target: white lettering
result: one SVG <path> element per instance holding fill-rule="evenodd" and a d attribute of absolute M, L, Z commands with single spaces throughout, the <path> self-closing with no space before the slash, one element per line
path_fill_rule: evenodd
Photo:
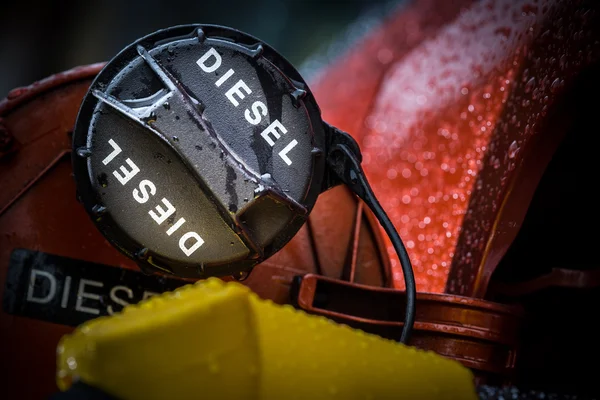
<path fill-rule="evenodd" d="M 234 70 L 233 69 L 229 69 L 223 76 L 216 81 L 215 85 L 218 87 L 219 87 L 224 83 L 234 74 Z"/>
<path fill-rule="evenodd" d="M 280 135 L 277 131 L 278 128 L 281 132 L 283 134 L 287 133 L 287 129 L 283 126 L 279 120 L 275 120 L 266 128 L 262 131 L 261 135 L 267 142 L 270 146 L 274 146 L 275 142 L 269 137 L 269 133 L 271 133 L 276 139 L 280 139 Z"/>
<path fill-rule="evenodd" d="M 143 296 L 143 300 L 145 300 L 150 297 L 157 295 L 159 294 L 154 292 L 148 291 L 144 291 Z"/>
<path fill-rule="evenodd" d="M 245 110 L 245 117 L 248 122 L 253 125 L 257 125 L 262 119 L 260 115 L 265 116 L 267 115 L 268 110 L 265 104 L 259 101 L 255 101 L 251 106 L 254 117 L 252 117 L 248 109 Z"/>
<path fill-rule="evenodd" d="M 111 300 L 117 304 L 125 307 L 129 305 L 129 303 L 122 299 L 117 296 L 117 291 L 122 291 L 126 293 L 129 299 L 133 299 L 133 293 L 131 289 L 125 286 L 118 285 L 112 288 L 109 295 Z M 107 311 L 109 315 L 113 315 L 114 311 L 111 304 L 107 306 Z"/>
<path fill-rule="evenodd" d="M 197 59 L 197 64 L 203 71 L 207 73 L 211 73 L 217 70 L 220 66 L 222 61 L 221 57 L 215 49 L 211 47 L 198 61 Z M 208 67 L 205 62 L 211 57 L 215 58 L 214 59 L 214 63 Z"/>
<path fill-rule="evenodd" d="M 62 308 L 66 308 L 68 304 L 69 290 L 70 290 L 71 278 L 70 276 L 66 276 L 64 285 L 62 298 L 61 301 L 61 306 Z"/>
<path fill-rule="evenodd" d="M 31 272 L 29 285 L 28 288 L 27 301 L 40 304 L 46 304 L 50 302 L 54 296 L 56 292 L 56 287 L 57 285 L 56 280 L 53 275 L 48 272 L 40 270 L 33 269 Z M 38 277 L 43 277 L 49 280 L 50 286 L 49 290 L 47 295 L 43 297 L 35 297 L 34 294 L 35 283 Z"/>
<path fill-rule="evenodd" d="M 205 241 L 195 232 L 188 232 L 182 236 L 179 241 L 179 247 L 188 257 L 196 251 Z M 195 242 L 190 248 L 186 247 L 186 242 L 190 239 L 195 240 Z"/>
<path fill-rule="evenodd" d="M 297 144 L 297 140 L 293 139 L 284 149 L 279 152 L 279 156 L 285 161 L 288 166 L 292 164 L 292 162 L 287 155 L 287 153 L 293 149 Z"/>
<path fill-rule="evenodd" d="M 240 106 L 240 102 L 253 92 L 242 79 L 240 79 L 224 93 L 229 101 L 236 107 Z M 261 122 L 262 118 L 267 116 L 269 112 L 268 108 L 263 101 L 254 101 L 250 107 L 245 108 L 244 112 L 244 116 L 247 122 L 252 125 L 257 125 Z M 196 63 L 206 72 L 213 72 L 220 68 L 222 62 L 222 58 L 214 48 L 210 48 Z M 281 135 L 286 134 L 287 130 L 279 120 L 275 120 L 266 128 L 260 133 L 264 140 L 272 147 L 274 146 L 276 141 L 281 138 Z M 297 146 L 298 141 L 294 139 L 279 152 L 279 156 L 288 166 L 292 165 L 292 161 L 289 156 L 290 151 Z M 226 72 L 217 79 L 215 83 L 216 87 L 222 87 L 236 72 L 230 67 Z"/>
<path fill-rule="evenodd" d="M 176 231 L 185 223 L 185 219 L 184 218 L 180 218 L 180 219 L 166 231 L 167 235 L 170 236 Z"/>
<path fill-rule="evenodd" d="M 132 162 L 130 158 L 126 158 L 126 163 L 130 166 L 131 170 L 129 171 L 124 167 L 126 166 L 121 166 L 120 169 L 122 171 L 123 175 L 122 177 L 117 170 L 113 171 L 113 175 L 117 178 L 122 185 L 124 185 L 138 173 L 140 172 L 140 170 L 137 166 L 137 165 Z"/>
<path fill-rule="evenodd" d="M 175 207 L 173 207 L 171 203 L 165 198 L 162 199 L 163 204 L 168 208 L 165 210 L 158 204 L 155 208 L 157 213 L 155 213 L 153 209 L 149 211 L 150 216 L 154 219 L 157 224 L 160 225 L 176 211 Z"/>
<path fill-rule="evenodd" d="M 96 294 L 85 292 L 85 286 L 87 285 L 96 287 L 100 288 L 104 286 L 102 282 L 84 279 L 81 279 L 79 285 L 75 310 L 92 314 L 97 315 L 101 312 L 97 309 L 83 306 L 83 299 L 100 300 L 100 295 Z"/>
<path fill-rule="evenodd" d="M 121 153 L 121 149 L 116 143 L 113 139 L 109 139 L 108 143 L 113 147 L 113 151 L 102 161 L 104 165 L 106 165 L 112 161 L 117 155 Z"/>
<path fill-rule="evenodd" d="M 137 188 L 133 190 L 133 196 L 136 201 L 141 204 L 146 203 L 151 195 L 154 196 L 156 193 L 156 186 L 151 181 L 147 180 L 142 180 L 139 184 L 139 192 Z M 150 192 L 149 195 L 147 188 Z M 140 191 L 141 191 L 142 194 L 140 196 Z"/>
<path fill-rule="evenodd" d="M 242 88 L 248 94 L 253 93 L 243 80 L 240 79 L 237 83 L 226 92 L 226 96 L 235 107 L 239 106 L 239 102 L 234 98 L 234 94 L 238 96 L 242 101 L 245 97 L 241 90 Z"/>

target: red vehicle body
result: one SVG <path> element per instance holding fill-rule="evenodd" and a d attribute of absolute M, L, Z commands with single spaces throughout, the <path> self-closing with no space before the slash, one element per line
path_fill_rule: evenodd
<path fill-rule="evenodd" d="M 409 250 L 417 282 L 417 316 L 411 344 L 457 359 L 474 371 L 479 383 L 508 384 L 551 391 L 596 393 L 593 370 L 584 365 L 600 355 L 597 340 L 598 269 L 593 248 L 597 237 L 590 227 L 600 218 L 591 193 L 597 170 L 595 113 L 598 105 L 600 41 L 600 8 L 596 1 L 524 1 L 502 0 L 468 1 L 418 0 L 396 12 L 321 73 L 311 86 L 323 113 L 324 120 L 352 134 L 361 145 L 365 173 Z M 126 269 L 138 268 L 104 240 L 77 202 L 70 167 L 70 134 L 83 95 L 102 64 L 69 70 L 28 87 L 13 90 L 0 104 L 0 284 L 5 287 L 10 256 L 15 248 L 26 248 Z M 402 303 L 403 284 L 397 258 L 368 211 L 344 187 L 322 194 L 309 222 L 283 250 L 256 268 L 245 282 L 260 295 L 392 338 L 402 325 L 397 303 Z M 72 327 L 0 313 L 2 384 L 11 397 L 40 398 L 54 391 L 54 353 L 57 340 Z M 327 287 L 328 302 L 319 301 L 322 287 Z"/>

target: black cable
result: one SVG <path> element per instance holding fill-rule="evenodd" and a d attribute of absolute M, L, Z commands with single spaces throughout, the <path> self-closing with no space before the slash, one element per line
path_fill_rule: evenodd
<path fill-rule="evenodd" d="M 389 218 L 373 194 L 369 186 L 367 193 L 367 199 L 361 197 L 371 209 L 388 235 L 400 260 L 406 287 L 406 313 L 404 325 L 400 341 L 406 344 L 410 336 L 414 323 L 416 308 L 416 286 L 411 262 L 406 249 L 400 237 Z"/>
<path fill-rule="evenodd" d="M 399 258 L 403 273 L 406 289 L 406 306 L 405 319 L 400 342 L 407 344 L 414 324 L 416 303 L 416 286 L 411 262 L 406 249 L 398 233 L 384 210 L 379 203 L 366 179 L 365 175 L 356 156 L 347 145 L 338 143 L 332 146 L 328 156 L 328 162 L 330 166 L 340 179 L 354 191 L 371 209 L 389 237 Z"/>

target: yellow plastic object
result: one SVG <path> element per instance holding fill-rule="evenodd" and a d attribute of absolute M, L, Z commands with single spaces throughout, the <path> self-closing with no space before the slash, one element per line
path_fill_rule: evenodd
<path fill-rule="evenodd" d="M 146 399 L 382 399 L 477 399 L 471 372 L 458 363 L 429 352 L 422 351 L 329 321 L 325 318 L 309 315 L 290 306 L 281 306 L 261 299 L 241 284 L 213 279 L 208 279 L 124 308 L 122 313 L 89 321 L 62 339 L 57 350 L 57 383 L 65 391 L 73 381 L 79 379 L 123 400 Z"/>

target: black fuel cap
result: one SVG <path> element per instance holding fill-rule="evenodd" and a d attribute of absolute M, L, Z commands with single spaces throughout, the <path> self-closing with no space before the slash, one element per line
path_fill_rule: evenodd
<path fill-rule="evenodd" d="M 298 72 L 277 52 L 257 39 L 233 29 L 208 25 L 187 25 L 162 30 L 141 39 L 126 48 L 107 64 L 93 82 L 81 105 L 73 136 L 73 167 L 79 198 L 99 229 L 111 243 L 148 272 L 163 271 L 183 277 L 199 278 L 230 275 L 241 278 L 254 266 L 282 248 L 297 232 L 306 220 L 320 192 L 343 182 L 371 208 L 389 237 L 400 259 L 406 286 L 406 310 L 401 341 L 406 343 L 414 322 L 416 290 L 410 259 L 396 230 L 375 197 L 360 166 L 361 155 L 357 144 L 349 135 L 323 122 L 316 101 Z"/>
<path fill-rule="evenodd" d="M 110 242 L 145 268 L 151 267 L 186 277 L 220 276 L 246 271 L 284 246 L 302 226 L 322 189 L 325 169 L 325 130 L 316 102 L 298 72 L 278 53 L 255 38 L 235 30 L 218 26 L 192 25 L 170 28 L 147 36 L 126 48 L 106 65 L 92 84 L 81 106 L 74 132 L 74 172 L 80 198 L 99 229 Z"/>

